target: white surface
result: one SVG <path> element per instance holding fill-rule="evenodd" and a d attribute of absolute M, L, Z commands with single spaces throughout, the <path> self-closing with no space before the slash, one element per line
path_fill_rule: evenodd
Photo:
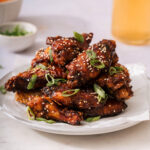
<path fill-rule="evenodd" d="M 52 133 L 67 135 L 88 135 L 99 134 L 117 131 L 134 125 L 137 124 L 142 121 L 149 120 L 148 93 L 147 95 L 149 88 L 148 90 L 147 78 L 145 74 L 145 68 L 143 65 L 139 64 L 131 64 L 126 66 L 129 70 L 131 77 L 134 95 L 131 99 L 126 102 L 128 106 L 126 110 L 122 113 L 119 115 L 113 117 L 103 118 L 97 121 L 90 123 L 83 121 L 80 126 L 74 126 L 64 123 L 46 124 L 48 123 L 28 120 L 28 118 L 26 112 L 26 107 L 23 105 L 19 103 L 14 100 L 14 93 L 12 93 L 8 92 L 8 93 L 4 95 L 0 95 L 0 100 L 1 98 L 0 104 L 1 110 L 10 117 L 34 129 L 45 132 Z M 0 85 L 3 85 L 10 77 L 19 73 L 25 70 L 30 67 L 27 64 L 16 69 L 12 72 L 9 73 L 0 80 Z M 136 109 L 134 109 L 134 106 L 136 106 Z M 143 101 L 140 100 L 143 99 Z"/>
<path fill-rule="evenodd" d="M 11 21 L 15 20 L 18 16 L 21 8 L 22 2 L 22 0 L 11 0 L 4 3 L 2 1 L 0 4 L 0 24 L 10 21 Z"/>
<path fill-rule="evenodd" d="M 29 21 L 37 25 L 39 29 L 38 37 L 34 46 L 27 50 L 22 53 L 8 54 L 5 50 L 1 50 L 0 57 L 0 63 L 6 68 L 0 71 L 1 76 L 11 70 L 16 66 L 23 64 L 31 59 L 31 55 L 33 55 L 35 49 L 37 49 L 45 44 L 45 36 L 55 33 L 68 34 L 74 30 L 79 31 L 92 31 L 95 33 L 94 37 L 94 41 L 104 38 L 111 38 L 111 15 L 112 1 L 110 0 L 44 0 L 24 0 L 22 10 L 20 15 L 19 20 L 25 21 Z M 101 135 L 91 136 L 65 136 L 50 134 L 39 132 L 26 127 L 21 124 L 17 123 L 11 119 L 0 113 L 0 149 L 5 150 L 26 150 L 33 149 L 40 150 L 42 149 L 47 150 L 51 149 L 56 150 L 101 150 L 149 150 L 150 146 L 150 120 L 130 128 L 118 132 Z M 120 62 L 124 64 L 129 63 L 135 63 L 140 62 L 144 63 L 147 67 L 148 74 L 150 71 L 150 46 L 130 46 L 122 44 L 117 41 L 117 51 L 120 58 Z M 24 53 L 25 58 L 21 57 Z"/>
<path fill-rule="evenodd" d="M 2 50 L 4 49 L 10 52 L 18 52 L 24 50 L 29 47 L 34 43 L 37 31 L 37 30 L 36 26 L 30 23 L 26 22 L 16 21 L 18 22 L 11 22 L 0 25 L 0 31 L 5 32 L 6 30 L 11 31 L 15 30 L 14 29 L 17 25 L 22 29 L 28 32 L 29 33 L 23 36 L 13 36 L 1 35 L 0 33 L 0 46 Z"/>

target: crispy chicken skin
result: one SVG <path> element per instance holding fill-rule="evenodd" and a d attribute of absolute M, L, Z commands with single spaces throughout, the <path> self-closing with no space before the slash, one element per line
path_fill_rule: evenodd
<path fill-rule="evenodd" d="M 101 108 L 97 108 L 85 111 L 84 112 L 84 118 L 98 116 L 105 117 L 117 115 L 124 111 L 127 107 L 128 106 L 124 103 L 126 102 L 121 101 L 117 101 L 112 99 L 113 100 L 107 100 L 106 104 Z"/>
<path fill-rule="evenodd" d="M 27 90 L 27 86 L 32 76 L 32 75 L 36 74 L 37 75 L 37 79 L 34 86 L 33 90 L 36 89 L 37 89 L 41 88 L 45 86 L 47 82 L 45 78 L 45 74 L 49 73 L 50 74 L 55 78 L 66 78 L 66 74 L 63 68 L 61 68 L 55 65 L 49 65 L 47 69 L 45 70 L 44 70 L 40 68 L 31 68 L 31 69 L 24 72 L 20 73 L 16 76 L 14 76 L 8 80 L 6 84 L 5 83 L 5 88 L 9 91 L 17 91 L 15 90 L 22 91 Z"/>
<path fill-rule="evenodd" d="M 91 89 L 82 89 L 77 93 L 76 94 L 71 96 L 65 97 L 62 94 L 62 92 L 71 89 L 65 84 L 61 84 L 61 86 L 45 87 L 42 90 L 43 94 L 49 97 L 58 104 L 61 105 L 71 108 L 73 108 L 79 110 L 85 110 L 94 108 L 101 107 L 105 104 L 104 103 L 100 103 L 97 98 L 97 94 Z"/>
<path fill-rule="evenodd" d="M 35 90 L 37 91 L 26 91 L 28 92 L 19 91 L 15 92 L 15 100 L 23 104 L 27 105 L 27 103 L 33 99 L 33 98 L 37 96 L 37 97 L 42 96 L 43 96 L 43 95 L 39 89 L 39 91 Z"/>
<path fill-rule="evenodd" d="M 84 41 L 83 43 L 78 41 L 73 37 L 71 37 L 67 38 L 59 36 L 55 37 L 48 37 L 46 43 L 47 45 L 51 45 L 49 47 L 44 50 L 44 49 L 39 50 L 36 54 L 35 58 L 32 61 L 31 65 L 34 67 L 36 64 L 45 62 L 46 63 L 50 63 L 50 57 L 49 50 L 51 49 L 53 59 L 54 63 L 60 65 L 60 66 L 64 66 L 68 63 L 73 60 L 73 58 L 77 57 L 78 54 L 83 51 L 83 50 L 88 48 L 93 36 L 93 33 L 88 33 L 90 34 L 83 33 Z"/>
<path fill-rule="evenodd" d="M 59 106 L 55 103 L 48 97 L 39 97 L 37 96 L 32 99 L 32 100 L 28 102 L 28 105 L 32 110 L 36 117 L 40 117 L 48 119 L 52 119 L 58 121 L 67 123 L 73 125 L 79 125 L 81 120 L 83 119 L 82 114 L 82 113 L 77 111 L 66 109 L 68 108 L 63 108 Z"/>
<path fill-rule="evenodd" d="M 48 66 L 50 63 L 50 59 L 49 50 L 52 48 L 50 47 L 45 48 L 47 49 L 43 49 L 43 48 L 36 52 L 35 58 L 31 61 L 31 65 L 33 68 L 38 64 L 42 64 Z"/>
<path fill-rule="evenodd" d="M 75 59 L 69 64 L 66 67 L 69 72 L 67 76 L 68 81 L 68 85 L 71 87 L 73 87 L 80 86 L 85 84 L 90 80 L 95 78 L 100 74 L 101 70 L 102 69 L 98 69 L 90 64 L 90 60 L 87 54 L 87 51 L 83 51 L 83 52 L 79 54 L 77 58 Z M 111 64 L 116 62 L 117 60 L 118 62 L 117 56 L 115 53 L 115 48 L 116 46 L 115 41 L 109 40 L 103 40 L 98 43 L 97 43 L 87 49 L 92 50 L 96 53 L 96 59 L 100 61 L 102 63 L 104 63 L 105 67 L 105 68 L 109 68 L 111 65 Z M 115 60 L 112 59 L 114 58 Z"/>
<path fill-rule="evenodd" d="M 98 77 L 97 81 L 96 81 L 101 87 L 106 89 L 108 93 L 112 95 L 115 99 L 119 100 L 123 100 L 128 99 L 133 95 L 132 88 L 130 85 L 131 79 L 130 79 L 128 71 L 126 67 L 120 64 L 117 64 L 113 67 L 121 67 L 123 70 L 120 72 L 116 73 L 112 75 L 109 74 L 109 72 L 106 72 L 102 74 Z"/>

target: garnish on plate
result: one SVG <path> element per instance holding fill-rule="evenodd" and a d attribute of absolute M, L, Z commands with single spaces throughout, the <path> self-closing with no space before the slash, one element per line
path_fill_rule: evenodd
<path fill-rule="evenodd" d="M 52 51 L 50 47 L 49 51 L 50 61 L 52 64 L 53 60 Z"/>
<path fill-rule="evenodd" d="M 28 84 L 27 89 L 29 90 L 33 89 L 37 79 L 37 75 L 36 74 L 32 75 L 32 77 L 30 78 L 30 82 Z"/>
<path fill-rule="evenodd" d="M 94 91 L 98 94 L 98 98 L 97 96 L 99 102 L 104 103 L 106 102 L 107 98 L 107 94 L 105 92 L 99 85 L 95 84 L 94 85 Z"/>
<path fill-rule="evenodd" d="M 87 50 L 86 53 L 90 60 L 90 64 L 94 67 L 98 69 L 102 69 L 105 68 L 105 64 L 99 60 L 97 59 L 96 58 L 96 53 L 92 50 Z"/>
<path fill-rule="evenodd" d="M 0 91 L 2 94 L 6 94 L 7 92 L 7 91 L 4 86 L 3 84 L 1 87 L 0 85 Z"/>
<path fill-rule="evenodd" d="M 12 31 L 8 30 L 4 31 L 5 32 L 0 31 L 0 34 L 10 36 L 24 36 L 30 33 L 31 32 L 27 32 L 24 28 L 23 30 L 19 25 L 16 25 L 13 29 Z"/>
<path fill-rule="evenodd" d="M 79 89 L 68 89 L 70 90 L 63 91 L 62 94 L 63 97 L 68 97 L 76 94 L 81 90 Z M 67 93 L 68 93 L 68 94 L 67 95 Z"/>
<path fill-rule="evenodd" d="M 37 66 L 36 64 L 36 68 L 39 68 L 45 70 L 48 68 L 42 64 L 38 64 Z"/>
<path fill-rule="evenodd" d="M 27 111 L 27 115 L 30 121 L 31 120 L 35 120 L 35 115 L 29 106 L 27 106 L 26 111 Z"/>
<path fill-rule="evenodd" d="M 90 117 L 85 120 L 87 122 L 91 122 L 99 120 L 101 117 L 102 116 L 98 116 L 94 117 Z"/>
<path fill-rule="evenodd" d="M 40 117 L 38 117 L 34 120 L 41 121 L 43 121 L 50 124 L 56 123 L 56 121 L 49 119 L 51 120 L 48 120 L 44 118 Z"/>
<path fill-rule="evenodd" d="M 116 66 L 114 67 L 110 67 L 109 70 L 109 74 L 111 75 L 122 72 L 123 70 L 123 68 L 121 67 Z"/>
<path fill-rule="evenodd" d="M 4 66 L 0 65 L 0 69 L 4 68 L 2 67 Z"/>
<path fill-rule="evenodd" d="M 58 85 L 59 82 L 61 82 L 65 83 L 66 81 L 67 80 L 62 78 L 61 80 L 60 78 L 54 79 L 53 75 L 52 77 L 49 73 L 44 75 L 46 76 L 45 77 L 48 83 L 45 85 L 49 87 L 53 85 Z M 51 80 L 49 80 L 50 77 Z"/>
<path fill-rule="evenodd" d="M 81 34 L 77 32 L 73 32 L 74 34 L 74 38 L 78 41 L 82 43 L 84 42 L 84 38 Z"/>

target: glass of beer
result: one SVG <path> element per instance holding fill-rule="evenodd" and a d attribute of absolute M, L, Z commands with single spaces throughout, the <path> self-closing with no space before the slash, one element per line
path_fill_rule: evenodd
<path fill-rule="evenodd" d="M 112 26 L 112 33 L 114 37 L 120 41 L 124 42 L 128 44 L 142 45 L 146 44 L 150 44 L 150 0 L 114 0 L 113 7 Z"/>

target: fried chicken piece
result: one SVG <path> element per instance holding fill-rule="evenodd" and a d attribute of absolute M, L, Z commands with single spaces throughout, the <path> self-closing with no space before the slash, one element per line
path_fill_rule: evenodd
<path fill-rule="evenodd" d="M 49 51 L 51 50 L 54 63 L 58 65 L 64 66 L 74 58 L 81 52 L 85 49 L 87 49 L 92 39 L 93 35 L 93 33 L 88 33 L 90 34 L 83 33 L 82 36 L 84 37 L 84 41 L 83 43 L 78 41 L 73 37 L 66 38 L 64 37 L 59 36 L 55 37 L 48 37 L 46 43 L 47 45 L 51 45 L 49 47 L 44 50 L 44 49 L 39 50 L 36 54 L 35 58 L 33 59 L 31 64 L 32 66 L 33 67 L 37 65 L 39 63 L 50 63 L 50 53 Z"/>
<path fill-rule="evenodd" d="M 15 94 L 15 100 L 23 104 L 28 105 L 26 104 L 34 98 L 34 97 L 38 96 L 42 96 L 42 95 L 41 91 L 31 91 L 25 92 L 21 91 L 17 91 Z"/>
<path fill-rule="evenodd" d="M 113 67 L 121 67 L 122 69 L 123 70 L 119 72 L 111 75 L 110 74 L 109 72 L 106 72 L 99 76 L 99 77 L 96 82 L 98 83 L 98 85 L 107 90 L 108 93 L 116 99 L 118 100 L 122 100 L 129 99 L 133 94 L 132 87 L 130 85 L 131 79 L 130 79 L 128 71 L 126 67 L 120 64 L 117 64 Z"/>
<path fill-rule="evenodd" d="M 100 74 L 102 69 L 106 69 L 110 67 L 113 62 L 114 64 L 117 60 L 118 62 L 117 56 L 115 52 L 115 48 L 116 46 L 115 41 L 109 40 L 103 40 L 98 43 L 88 48 L 88 50 L 94 51 L 96 55 L 96 60 L 100 62 L 101 63 L 97 65 L 104 64 L 104 68 L 100 69 L 96 68 L 95 66 L 91 65 L 91 61 L 87 53 L 87 51 L 83 51 L 82 53 L 78 55 L 78 57 L 69 64 L 66 67 L 69 72 L 67 76 L 68 81 L 68 85 L 73 88 L 79 86 L 84 85 L 90 80 L 95 78 Z M 114 59 L 116 60 L 113 60 Z"/>
<path fill-rule="evenodd" d="M 45 86 L 47 82 L 45 78 L 45 74 L 49 73 L 49 74 L 55 78 L 66 78 L 66 74 L 63 68 L 59 67 L 55 65 L 49 65 L 46 70 L 39 68 L 36 67 L 26 71 L 18 74 L 19 75 L 14 76 L 8 80 L 6 84 L 5 83 L 5 88 L 9 91 L 14 91 L 18 90 L 19 91 L 24 90 L 22 91 L 26 90 L 32 76 L 32 75 L 36 74 L 37 76 L 37 77 L 33 90 L 36 89 L 37 89 L 41 88 Z"/>
<path fill-rule="evenodd" d="M 115 91 L 114 92 L 110 91 L 112 97 L 113 97 L 117 100 L 126 100 L 133 96 L 133 94 L 132 87 L 130 86 L 124 86 Z"/>
<path fill-rule="evenodd" d="M 63 108 L 59 106 L 50 99 L 51 98 L 45 97 L 34 97 L 30 102 L 29 100 L 28 105 L 32 110 L 36 117 L 40 117 L 48 119 L 52 119 L 58 121 L 67 123 L 73 125 L 79 125 L 81 120 L 83 119 L 82 114 L 82 113 L 77 111 L 66 109 L 68 108 Z"/>
<path fill-rule="evenodd" d="M 84 118 L 91 117 L 99 116 L 104 117 L 112 116 L 117 115 L 123 112 L 127 107 L 128 106 L 124 103 L 126 102 L 121 101 L 117 101 L 112 99 L 113 100 L 107 100 L 106 104 L 101 108 L 97 108 L 89 110 L 83 112 L 84 114 Z"/>
<path fill-rule="evenodd" d="M 71 108 L 73 108 L 79 110 L 85 110 L 94 108 L 101 107 L 105 104 L 98 101 L 97 95 L 98 96 L 92 89 L 82 89 L 77 93 L 71 96 L 63 96 L 63 91 L 66 91 L 71 89 L 66 85 L 68 84 L 61 84 L 60 86 L 46 87 L 45 86 L 42 90 L 43 94 L 49 97 L 58 104 L 61 105 Z"/>
<path fill-rule="evenodd" d="M 31 65 L 33 68 L 38 64 L 42 64 L 46 66 L 48 66 L 50 63 L 50 56 L 49 52 L 51 48 L 52 47 L 46 47 L 48 48 L 44 49 L 43 48 L 36 52 L 36 55 L 34 59 L 32 60 Z"/>

